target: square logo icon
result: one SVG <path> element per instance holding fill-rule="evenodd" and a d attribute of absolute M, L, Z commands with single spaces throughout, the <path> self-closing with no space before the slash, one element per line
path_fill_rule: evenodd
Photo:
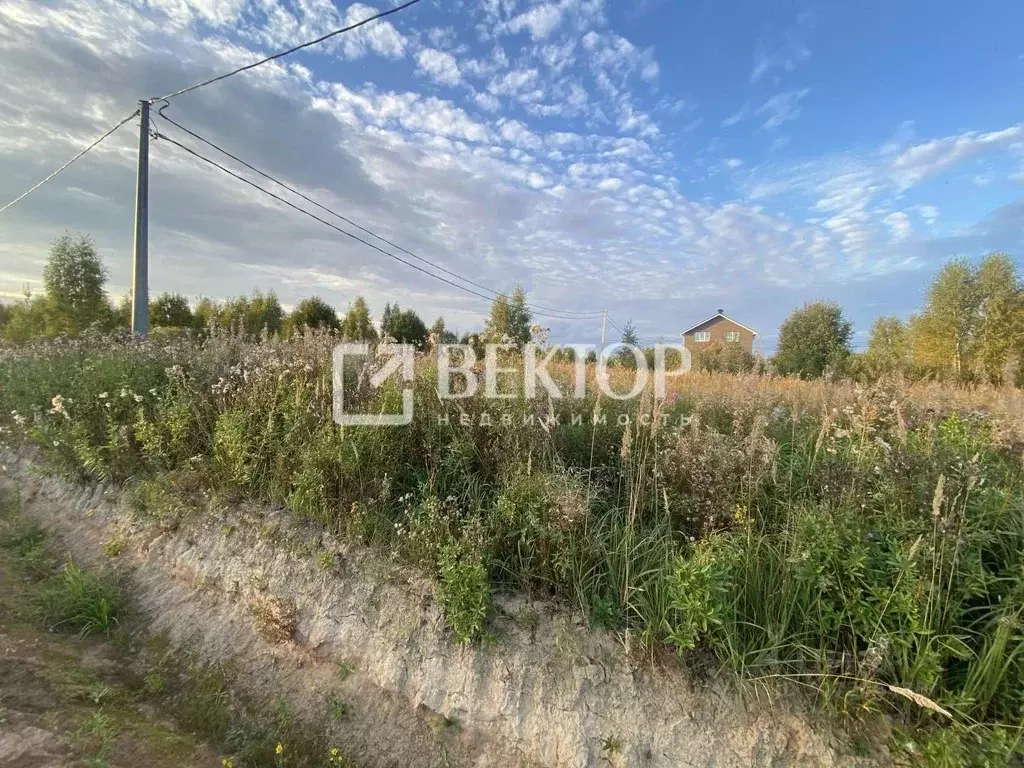
<path fill-rule="evenodd" d="M 332 406 L 334 422 L 342 426 L 403 426 L 411 424 L 413 416 L 414 396 L 411 384 L 413 380 L 415 352 L 413 346 L 408 344 L 378 344 L 372 350 L 367 342 L 357 343 L 341 343 L 334 348 L 332 358 Z M 379 413 L 346 413 L 345 408 L 345 373 L 346 359 L 350 364 L 357 358 L 369 358 L 370 374 L 368 380 L 370 388 L 378 389 L 390 378 L 398 374 L 405 386 L 402 391 L 402 412 L 397 414 Z"/>

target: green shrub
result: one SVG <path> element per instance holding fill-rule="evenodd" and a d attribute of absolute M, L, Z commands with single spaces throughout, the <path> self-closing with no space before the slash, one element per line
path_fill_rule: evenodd
<path fill-rule="evenodd" d="M 596 401 L 441 400 L 436 395 L 437 374 L 428 361 L 417 361 L 414 423 L 402 428 L 339 428 L 331 420 L 330 336 L 313 333 L 255 343 L 214 331 L 205 341 L 176 335 L 141 343 L 85 338 L 0 351 L 0 425 L 7 440 L 29 442 L 50 465 L 79 479 L 132 480 L 134 508 L 167 524 L 207 508 L 205 492 L 289 506 L 296 519 L 357 537 L 436 576 L 438 601 L 457 638 L 464 643 L 482 634 L 493 586 L 519 588 L 566 601 L 600 626 L 629 629 L 645 646 L 715 652 L 720 662 L 750 680 L 796 679 L 828 705 L 853 713 L 886 708 L 910 725 L 927 725 L 913 736 L 920 754 L 984 754 L 972 746 L 992 723 L 1016 734 L 1024 707 L 1024 474 L 1019 394 L 980 389 L 872 387 L 697 373 L 677 380 L 667 402 L 601 400 L 598 423 L 589 422 Z M 345 404 L 354 412 L 398 412 L 402 386 L 393 381 L 375 391 L 353 367 Z M 890 685 L 924 696 L 955 715 L 952 729 L 905 697 L 891 695 Z M 32 533 L 7 538 L 7 546 L 31 559 L 39 554 Z M 539 423 L 553 414 L 562 420 L 554 427 Z M 659 413 L 665 422 L 639 421 Z"/>
<path fill-rule="evenodd" d="M 82 636 L 98 633 L 108 633 L 116 627 L 123 606 L 120 591 L 109 579 L 83 570 L 70 561 L 60 572 L 47 581 L 40 595 L 41 608 L 45 621 L 55 629 L 78 632 Z"/>
<path fill-rule="evenodd" d="M 438 564 L 439 576 L 436 593 L 447 623 L 459 643 L 468 643 L 481 635 L 491 604 L 491 593 L 487 572 L 480 550 L 481 542 L 472 540 L 477 535 L 471 532 L 466 538 L 446 544 L 441 550 Z"/>

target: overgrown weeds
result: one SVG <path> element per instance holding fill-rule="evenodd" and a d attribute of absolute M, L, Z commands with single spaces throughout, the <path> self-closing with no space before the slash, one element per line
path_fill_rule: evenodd
<path fill-rule="evenodd" d="M 653 648 L 713 652 L 721 665 L 749 681 L 788 680 L 814 692 L 820 704 L 855 719 L 886 711 L 918 731 L 895 745 L 936 760 L 980 739 L 1005 758 L 1019 748 L 1024 709 L 1024 463 L 1024 399 L 1018 391 L 888 383 L 868 389 L 849 384 L 696 373 L 676 380 L 663 402 L 644 395 L 637 402 L 472 397 L 444 403 L 435 395 L 436 370 L 419 360 L 414 386 L 415 420 L 407 428 L 339 428 L 331 422 L 330 336 L 309 334 L 290 341 L 244 344 L 232 339 L 60 346 L 3 353 L 0 399 L 12 439 L 30 442 L 60 469 L 79 478 L 134 480 L 138 509 L 154 515 L 195 512 L 206 496 L 243 497 L 288 506 L 296 517 L 363 540 L 434 575 L 437 598 L 457 639 L 468 642 L 484 633 L 493 590 L 520 589 L 562 600 L 586 613 L 596 625 L 627 630 Z M 367 412 L 394 411 L 401 400 L 397 386 L 373 390 L 358 376 L 346 390 L 347 406 Z"/>
<path fill-rule="evenodd" d="M 46 623 L 55 630 L 76 632 L 82 636 L 93 634 L 108 634 L 117 627 L 123 607 L 120 590 L 109 578 L 83 570 L 72 562 L 68 562 L 61 571 L 47 580 L 40 595 L 40 607 Z"/>

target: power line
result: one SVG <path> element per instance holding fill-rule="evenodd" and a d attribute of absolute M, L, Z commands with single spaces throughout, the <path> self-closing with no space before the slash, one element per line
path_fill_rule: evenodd
<path fill-rule="evenodd" d="M 84 149 L 69 160 L 63 165 L 32 187 L 5 205 L 0 209 L 0 213 L 2 213 L 50 181 L 87 153 L 98 145 L 117 130 L 132 119 L 139 113 L 137 109 L 117 123 Z"/>
<path fill-rule="evenodd" d="M 270 175 L 165 115 L 162 111 L 170 105 L 165 105 L 159 112 L 159 117 L 196 139 L 264 178 L 277 184 L 320 209 L 415 259 L 437 270 L 498 297 L 505 295 L 500 292 L 465 277 L 415 253 L 380 235 L 326 206 L 284 182 Z M 527 306 L 541 313 L 553 313 L 546 316 L 564 320 L 597 318 L 601 316 L 601 312 L 581 312 L 549 307 L 527 302 Z"/>
<path fill-rule="evenodd" d="M 306 42 L 253 63 L 175 91 L 164 96 L 152 99 L 151 101 L 167 100 L 220 81 L 239 73 L 250 70 L 261 65 L 325 41 L 335 36 L 355 29 L 374 21 L 401 11 L 421 1 L 419 0 L 410 0 L 404 4 L 380 13 L 356 23 L 335 30 L 316 39 Z"/>
<path fill-rule="evenodd" d="M 177 141 L 163 133 L 155 132 L 153 137 L 166 141 L 199 159 L 276 200 L 346 236 L 435 279 L 490 302 L 493 298 L 435 274 L 327 221 L 248 179 L 232 171 L 224 166 Z"/>
<path fill-rule="evenodd" d="M 459 280 L 499 297 L 505 294 L 465 277 L 415 253 L 365 227 L 332 209 L 327 207 L 293 187 L 268 174 L 214 143 L 163 114 L 164 106 L 159 113 L 160 117 L 189 135 L 261 176 L 277 184 L 313 205 L 411 257 Z M 602 313 L 594 311 L 583 312 L 543 306 L 535 303 L 527 303 L 527 306 L 540 312 L 555 313 L 549 316 L 559 319 L 586 319 L 600 317 Z"/>
<path fill-rule="evenodd" d="M 490 301 L 490 297 L 479 293 L 434 274 L 383 249 L 359 237 L 300 207 L 295 204 L 231 170 L 164 134 L 155 132 L 155 138 L 166 141 L 227 174 L 278 201 L 351 238 L 434 278 L 484 299 Z"/>

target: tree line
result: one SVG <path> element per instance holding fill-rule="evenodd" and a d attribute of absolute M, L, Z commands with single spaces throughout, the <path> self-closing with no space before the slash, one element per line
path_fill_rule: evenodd
<path fill-rule="evenodd" d="M 150 328 L 155 334 L 191 331 L 199 334 L 217 330 L 255 339 L 261 336 L 290 335 L 310 329 L 327 329 L 348 340 L 373 342 L 387 338 L 423 349 L 434 344 L 464 342 L 480 347 L 489 342 L 508 343 L 520 346 L 531 340 L 535 332 L 524 289 L 517 286 L 511 295 L 495 298 L 483 332 L 457 335 L 440 316 L 428 327 L 413 309 L 402 309 L 398 303 L 386 303 L 379 324 L 375 324 L 367 301 L 360 295 L 342 314 L 317 295 L 300 301 L 289 313 L 283 308 L 274 292 L 252 294 L 221 301 L 201 297 L 194 308 L 182 294 L 164 293 L 152 299 L 149 305 Z M 65 234 L 52 243 L 44 269 L 42 293 L 33 296 L 27 289 L 23 299 L 13 304 L 0 304 L 0 339 L 13 343 L 63 335 L 76 336 L 91 330 L 102 332 L 129 331 L 131 324 L 131 296 L 112 302 L 106 291 L 108 273 L 91 237 Z"/>
<path fill-rule="evenodd" d="M 938 271 L 927 292 L 925 306 L 905 322 L 892 315 L 878 317 L 872 325 L 865 353 L 852 352 L 853 327 L 835 302 L 812 302 L 794 310 L 781 325 L 776 353 L 770 360 L 755 356 L 735 343 L 712 343 L 693 353 L 693 368 L 706 371 L 767 372 L 811 378 L 830 376 L 868 381 L 895 374 L 916 378 L 1024 384 L 1024 284 L 1008 254 L 994 252 L 975 266 L 963 258 L 950 261 Z M 543 337 L 545 330 L 534 324 L 524 290 L 517 286 L 510 295 L 495 298 L 482 331 L 456 334 L 440 316 L 429 327 L 414 310 L 387 303 L 377 325 L 364 298 L 357 296 L 343 314 L 317 295 L 303 300 L 287 313 L 273 292 L 252 294 L 221 301 L 201 297 L 194 308 L 183 295 L 163 293 L 149 302 L 150 325 L 154 333 L 224 331 L 252 338 L 300 333 L 307 329 L 324 329 L 350 340 L 375 342 L 385 337 L 423 349 L 438 343 L 469 343 L 482 355 L 484 343 L 524 344 Z M 0 304 L 0 339 L 10 342 L 77 334 L 93 329 L 102 332 L 127 331 L 131 324 L 130 296 L 113 303 L 105 292 L 108 273 L 91 238 L 65 234 L 52 243 L 43 272 L 43 291 L 10 305 Z M 642 347 L 631 320 L 622 329 L 621 343 Z M 633 353 L 623 348 L 612 357 L 613 365 L 635 366 Z M 573 361 L 573 350 L 559 350 L 558 360 Z M 653 349 L 646 349 L 647 361 L 653 362 Z"/>
<path fill-rule="evenodd" d="M 871 327 L 866 351 L 853 354 L 850 345 L 854 330 L 837 303 L 815 302 L 793 311 L 781 326 L 776 354 L 771 361 L 776 373 L 812 378 L 830 374 L 868 382 L 893 373 L 916 379 L 926 378 L 950 381 L 1024 385 L 1024 284 L 1012 259 L 1005 253 L 992 253 L 975 266 L 965 259 L 950 260 L 937 272 L 927 291 L 924 306 L 905 322 L 893 315 L 878 316 Z"/>

